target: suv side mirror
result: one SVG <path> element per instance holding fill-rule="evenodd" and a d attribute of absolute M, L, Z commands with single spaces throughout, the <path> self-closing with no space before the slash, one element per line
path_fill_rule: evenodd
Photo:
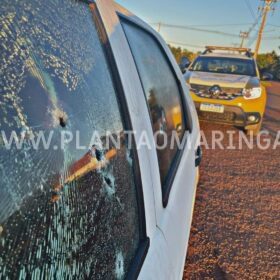
<path fill-rule="evenodd" d="M 190 60 L 186 57 L 182 57 L 181 61 L 180 62 L 179 66 L 183 74 L 185 73 L 187 69 L 190 65 L 191 64 Z"/>
<path fill-rule="evenodd" d="M 270 81 L 274 79 L 272 78 L 274 78 L 272 74 L 267 72 L 264 72 L 261 76 L 261 80 L 266 81 Z"/>

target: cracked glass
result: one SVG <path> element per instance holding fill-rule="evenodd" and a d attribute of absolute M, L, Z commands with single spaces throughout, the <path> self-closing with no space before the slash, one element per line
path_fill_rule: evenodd
<path fill-rule="evenodd" d="M 134 172 L 134 159 L 123 133 L 124 129 L 118 102 L 108 67 L 99 38 L 92 19 L 92 15 L 87 5 L 73 0 L 51 0 L 47 1 L 31 0 L 2 0 L 0 8 L 0 143 L 0 279 L 124 279 L 140 243 L 138 208 Z M 121 140 L 118 148 L 113 140 L 105 145 L 105 136 L 108 131 Z M 7 145 L 11 137 L 14 145 Z"/>

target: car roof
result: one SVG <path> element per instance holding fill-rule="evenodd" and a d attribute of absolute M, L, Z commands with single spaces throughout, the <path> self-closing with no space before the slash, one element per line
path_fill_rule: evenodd
<path fill-rule="evenodd" d="M 210 52 L 212 53 L 201 54 L 200 57 L 215 57 L 228 58 L 232 58 L 248 60 L 253 60 L 253 58 L 243 54 L 238 53 L 222 52 Z"/>

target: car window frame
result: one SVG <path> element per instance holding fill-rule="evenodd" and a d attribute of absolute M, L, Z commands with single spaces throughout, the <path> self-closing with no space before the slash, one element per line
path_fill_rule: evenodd
<path fill-rule="evenodd" d="M 182 85 L 181 80 L 178 76 L 170 59 L 167 53 L 162 44 L 154 34 L 146 27 L 141 25 L 132 18 L 125 15 L 119 12 L 117 12 L 124 33 L 132 55 L 138 75 L 140 81 L 142 86 L 143 95 L 145 96 L 146 105 L 148 109 L 150 116 L 150 123 L 152 127 L 152 120 L 149 106 L 148 101 L 146 97 L 143 84 L 132 50 L 126 33 L 122 24 L 124 22 L 125 22 L 138 28 L 150 36 L 152 40 L 154 40 L 160 51 L 164 57 L 175 80 L 178 89 L 181 106 L 182 114 L 185 124 L 184 133 L 192 133 L 193 129 L 193 120 L 191 116 L 190 109 L 187 103 L 186 98 L 182 95 L 186 94 L 184 90 Z M 161 181 L 162 201 L 163 208 L 167 208 L 169 199 L 177 172 L 179 166 L 187 144 L 189 137 L 183 137 L 183 149 L 177 151 L 175 156 L 170 167 L 167 178 L 164 185 Z M 159 159 L 158 164 L 159 166 Z"/>
<path fill-rule="evenodd" d="M 124 129 L 132 131 L 133 129 L 132 123 L 128 108 L 128 105 L 125 97 L 123 85 L 118 71 L 118 67 L 115 59 L 105 26 L 96 4 L 90 1 L 86 1 L 92 13 L 93 21 L 98 34 L 102 46 L 109 71 L 111 76 L 117 99 L 121 116 L 123 123 Z M 133 169 L 134 181 L 136 189 L 136 197 L 138 205 L 139 227 L 140 242 L 132 263 L 127 274 L 126 279 L 137 279 L 149 250 L 150 246 L 150 239 L 147 235 L 146 224 L 146 216 L 144 202 L 144 198 L 141 174 L 138 153 L 136 147 L 136 143 L 134 135 L 132 135 L 132 145 Z M 81 0 L 80 0 L 82 2 L 86 2 Z"/>

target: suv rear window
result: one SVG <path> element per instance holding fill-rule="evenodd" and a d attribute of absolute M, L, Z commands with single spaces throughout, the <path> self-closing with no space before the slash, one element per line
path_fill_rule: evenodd
<path fill-rule="evenodd" d="M 1 41 L 0 64 L 0 128 L 1 132 L 0 157 L 0 279 L 124 279 L 127 273 L 140 243 L 140 224 L 134 172 L 135 160 L 123 137 L 124 126 L 118 101 L 104 53 L 96 30 L 88 6 L 78 1 L 62 0 L 37 1 L 33 0 L 2 0 L 0 9 Z M 112 141 L 107 147 L 104 142 L 106 130 L 122 139 L 119 150 Z M 46 138 L 35 149 L 33 140 L 38 141 L 39 137 Z M 15 136 L 13 144 L 8 147 L 10 136 Z M 62 135 L 68 139 L 61 146 Z"/>
<path fill-rule="evenodd" d="M 189 70 L 194 71 L 205 72 L 225 74 L 242 75 L 255 77 L 257 75 L 256 72 L 256 66 L 254 61 L 249 59 L 241 59 L 221 57 L 202 57 L 202 56 L 197 58 Z"/>

